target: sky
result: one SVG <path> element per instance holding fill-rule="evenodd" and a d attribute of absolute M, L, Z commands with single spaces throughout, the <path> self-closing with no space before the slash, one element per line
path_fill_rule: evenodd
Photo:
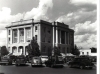
<path fill-rule="evenodd" d="M 45 20 L 51 22 L 55 21 L 62 22 L 70 26 L 68 27 L 72 29 L 75 31 L 74 36 L 74 44 L 76 44 L 80 49 L 80 47 L 85 48 L 97 47 L 97 1 L 95 0 L 0 0 L 0 46 L 6 45 L 7 32 L 5 27 L 12 24 L 11 23 L 11 22 L 18 21 L 21 19 L 27 20 L 28 19 L 32 19 L 32 18 L 36 20 L 41 20 L 39 19 Z"/>

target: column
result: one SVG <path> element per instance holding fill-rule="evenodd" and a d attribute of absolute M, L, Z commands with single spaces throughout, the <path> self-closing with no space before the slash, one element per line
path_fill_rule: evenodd
<path fill-rule="evenodd" d="M 8 47 L 8 28 L 7 30 L 7 49 Z"/>
<path fill-rule="evenodd" d="M 17 47 L 17 54 L 18 52 L 18 45 Z"/>
<path fill-rule="evenodd" d="M 11 29 L 11 45 L 13 42 L 12 41 L 13 39 L 12 28 Z"/>
<path fill-rule="evenodd" d="M 26 32 L 24 27 L 24 44 L 26 41 Z"/>
<path fill-rule="evenodd" d="M 58 46 L 58 28 L 56 26 L 56 46 Z"/>
<path fill-rule="evenodd" d="M 60 31 L 60 45 L 61 43 L 61 29 Z"/>
<path fill-rule="evenodd" d="M 24 56 L 26 51 L 25 50 L 25 46 L 23 46 L 23 54 Z"/>
<path fill-rule="evenodd" d="M 17 32 L 18 37 L 18 41 L 17 41 L 19 44 L 19 29 L 17 29 L 18 33 Z"/>
<path fill-rule="evenodd" d="M 53 27 L 53 49 L 54 47 L 54 36 L 55 38 L 54 33 L 54 24 Z"/>
<path fill-rule="evenodd" d="M 66 39 L 66 31 L 65 34 L 65 44 L 67 44 Z"/>
<path fill-rule="evenodd" d="M 33 26 L 31 26 L 31 40 L 33 37 Z"/>

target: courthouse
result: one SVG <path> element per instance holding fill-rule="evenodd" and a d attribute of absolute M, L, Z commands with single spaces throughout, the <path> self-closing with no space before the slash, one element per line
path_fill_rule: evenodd
<path fill-rule="evenodd" d="M 39 46 L 40 52 L 41 50 L 41 55 L 47 55 L 48 51 L 48 49 L 50 49 L 51 47 L 51 49 L 55 46 L 56 46 L 60 49 L 61 53 L 65 53 L 66 54 L 71 52 L 71 50 L 74 46 L 74 30 L 70 29 L 68 25 L 60 22 L 49 22 L 42 20 L 34 21 L 34 19 L 29 19 L 31 20 L 25 20 L 14 22 L 11 23 L 11 25 L 6 27 L 7 31 L 7 47 L 10 53 L 20 53 L 24 55 L 25 55 L 29 54 L 27 52 L 27 47 L 30 42 L 34 36 L 34 38 L 35 38 Z"/>

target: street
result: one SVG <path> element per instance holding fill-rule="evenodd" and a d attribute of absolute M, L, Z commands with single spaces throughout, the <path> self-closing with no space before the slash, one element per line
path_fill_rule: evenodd
<path fill-rule="evenodd" d="M 20 66 L 16 67 L 15 65 L 6 66 L 2 65 L 2 67 L 0 64 L 0 73 L 9 74 L 96 74 L 96 67 L 95 67 L 91 70 L 85 69 L 81 70 L 83 69 L 73 68 L 69 68 L 68 66 L 64 66 L 64 68 L 56 68 L 42 67 L 32 67 L 29 65 L 24 66 Z"/>

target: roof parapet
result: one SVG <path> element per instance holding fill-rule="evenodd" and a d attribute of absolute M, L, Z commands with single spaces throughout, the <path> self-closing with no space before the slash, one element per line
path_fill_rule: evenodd
<path fill-rule="evenodd" d="M 24 20 L 20 19 L 22 20 L 16 22 L 12 22 L 12 26 L 15 25 L 17 25 L 29 23 L 33 23 L 34 21 L 34 19 Z"/>

